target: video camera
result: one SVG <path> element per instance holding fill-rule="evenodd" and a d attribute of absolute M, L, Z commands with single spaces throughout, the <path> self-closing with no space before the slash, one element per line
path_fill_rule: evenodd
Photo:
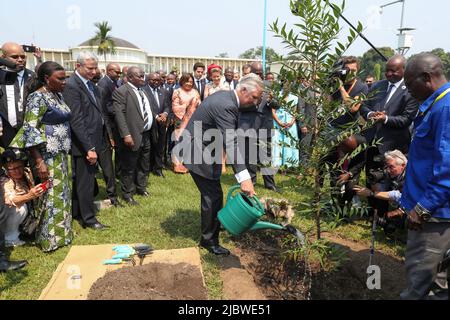
<path fill-rule="evenodd" d="M 384 231 L 386 235 L 390 235 L 394 233 L 397 229 L 403 229 L 405 228 L 406 220 L 407 215 L 403 209 L 400 208 L 392 211 L 396 213 L 396 215 L 390 218 L 384 217 L 377 217 L 376 221 L 375 221 L 377 225 L 381 227 Z"/>
<path fill-rule="evenodd" d="M 333 70 L 329 77 L 330 77 L 331 80 L 339 79 L 343 82 L 345 83 L 349 74 L 350 74 L 350 70 L 349 68 L 345 66 L 345 64 L 344 60 L 340 59 L 338 62 L 337 61 L 333 67 Z"/>
<path fill-rule="evenodd" d="M 0 85 L 14 85 L 17 79 L 17 65 L 14 63 L 6 59 L 2 58 L 0 58 Z"/>

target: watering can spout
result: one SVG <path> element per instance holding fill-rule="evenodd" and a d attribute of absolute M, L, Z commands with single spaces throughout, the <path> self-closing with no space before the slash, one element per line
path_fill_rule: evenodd
<path fill-rule="evenodd" d="M 258 221 L 250 230 L 252 231 L 268 229 L 280 230 L 284 230 L 285 228 L 283 226 L 267 222 L 262 221 Z"/>

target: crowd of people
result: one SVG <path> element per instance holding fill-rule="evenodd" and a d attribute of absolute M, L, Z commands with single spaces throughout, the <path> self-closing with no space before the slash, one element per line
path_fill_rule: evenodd
<path fill-rule="evenodd" d="M 220 178 L 226 170 L 225 163 L 231 166 L 243 192 L 252 198 L 258 170 L 262 173 L 265 188 L 281 193 L 273 178 L 279 167 L 295 167 L 308 160 L 301 148 L 310 144 L 315 110 L 300 98 L 291 94 L 284 94 L 280 100 L 273 96 L 271 88 L 276 78 L 271 72 L 264 75 L 262 63 L 257 62 L 244 66 L 242 72 L 214 64 L 207 66 L 196 62 L 191 73 L 181 74 L 162 71 L 145 74 L 141 68 L 110 63 L 102 76 L 95 53 L 83 52 L 77 58 L 76 69 L 67 79 L 65 69 L 56 62 L 48 61 L 39 64 L 34 73 L 26 68 L 26 56 L 21 45 L 6 42 L 2 48 L 2 55 L 17 65 L 18 75 L 15 85 L 1 85 L 0 112 L 2 124 L 1 147 L 6 150 L 1 158 L 5 171 L 1 178 L 0 243 L 0 271 L 16 270 L 25 266 L 25 261 L 8 261 L 4 247 L 21 245 L 26 236 L 33 238 L 43 251 L 51 252 L 73 241 L 72 221 L 77 220 L 83 228 L 102 230 L 109 227 L 98 221 L 94 200 L 98 192 L 96 174 L 100 168 L 105 181 L 107 196 L 113 206 L 138 205 L 134 195 L 150 197 L 147 187 L 150 173 L 164 180 L 164 168 L 179 174 L 190 174 L 201 195 L 201 246 L 217 255 L 228 255 L 229 251 L 219 244 L 220 223 L 217 218 L 218 211 L 223 207 L 223 195 Z M 450 135 L 450 87 L 443 73 L 441 60 L 430 54 L 422 54 L 408 61 L 397 54 L 386 63 L 386 80 L 376 81 L 371 76 L 364 82 L 358 79 L 359 61 L 354 57 L 345 57 L 342 64 L 349 75 L 342 79 L 338 90 L 330 99 L 341 102 L 344 114 L 330 122 L 330 126 L 339 130 L 363 119 L 373 125 L 360 135 L 353 135 L 338 145 L 323 161 L 323 166 L 336 164 L 365 143 L 374 145 L 329 174 L 332 186 L 339 191 L 332 196 L 342 206 L 354 203 L 357 198 L 367 198 L 376 215 L 388 220 L 399 219 L 408 223 L 409 229 L 406 256 L 408 288 L 401 296 L 406 299 L 423 299 L 431 293 L 439 296 L 445 288 L 445 280 L 436 271 L 437 265 L 450 245 Z M 223 149 L 213 163 L 187 161 L 198 153 L 209 151 L 213 142 L 202 139 L 209 129 L 219 130 L 223 135 Z M 358 186 L 360 173 L 366 169 L 366 186 Z M 188 138 L 192 142 L 181 154 L 178 150 Z M 298 115 L 288 110 L 287 105 L 296 105 Z M 120 193 L 115 181 L 120 180 Z"/>

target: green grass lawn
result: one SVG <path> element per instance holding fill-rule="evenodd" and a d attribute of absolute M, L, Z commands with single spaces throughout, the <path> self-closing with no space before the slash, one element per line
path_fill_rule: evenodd
<path fill-rule="evenodd" d="M 151 175 L 149 182 L 149 190 L 152 196 L 148 198 L 136 197 L 141 206 L 117 209 L 113 208 L 101 211 L 99 215 L 99 220 L 112 228 L 103 231 L 84 230 L 74 221 L 75 238 L 72 245 L 118 244 L 147 243 L 156 249 L 172 249 L 193 247 L 197 245 L 200 235 L 200 197 L 197 189 L 189 175 L 179 176 L 165 170 L 166 180 Z M 51 254 L 42 253 L 37 247 L 30 245 L 14 249 L 11 255 L 12 260 L 27 259 L 30 265 L 20 271 L 0 274 L 0 299 L 37 299 L 51 278 L 58 265 L 64 260 L 70 248 L 63 248 Z M 222 283 L 220 279 L 220 268 L 219 259 L 201 249 L 202 262 L 210 299 L 222 299 Z M 282 195 L 274 194 L 262 188 L 262 180 L 260 176 L 257 191 L 259 196 L 271 196 L 277 198 L 285 198 L 294 203 L 305 201 L 305 195 L 290 188 L 295 184 L 295 179 L 279 175 L 276 182 L 286 190 Z M 370 244 L 370 227 L 363 223 L 358 223 L 337 228 L 333 232 L 350 239 L 356 240 Z M 302 230 L 310 229 L 314 224 L 312 218 L 296 216 L 294 224 Z M 225 194 L 230 186 L 235 185 L 235 180 L 230 170 L 229 174 L 223 177 L 222 181 Z M 401 253 L 401 248 L 398 244 L 386 243 L 379 248 L 397 254 Z M 221 233 L 222 241 L 225 246 L 232 248 L 233 242 L 226 233 Z M 100 188 L 99 198 L 105 197 L 104 186 L 99 178 Z"/>

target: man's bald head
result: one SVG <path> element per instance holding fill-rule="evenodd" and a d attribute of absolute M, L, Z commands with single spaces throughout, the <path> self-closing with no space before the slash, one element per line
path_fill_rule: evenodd
<path fill-rule="evenodd" d="M 26 65 L 26 55 L 24 51 L 22 46 L 16 43 L 10 42 L 8 42 L 3 44 L 1 48 L 2 52 L 2 57 L 14 63 L 19 67 L 17 68 L 21 70 L 25 69 Z"/>
<path fill-rule="evenodd" d="M 264 75 L 263 72 L 263 66 L 261 62 L 254 62 L 250 65 L 251 67 L 251 73 L 253 73 L 259 76 L 262 80 Z"/>
<path fill-rule="evenodd" d="M 107 65 L 106 72 L 108 76 L 111 80 L 115 81 L 119 80 L 121 73 L 121 69 L 119 65 L 115 63 L 111 63 Z"/>
<path fill-rule="evenodd" d="M 401 55 L 394 55 L 394 56 L 390 58 L 386 64 L 386 71 L 385 75 L 387 80 L 391 83 L 394 84 L 400 81 L 404 78 L 404 74 L 406 65 L 406 61 L 407 61 L 405 57 Z"/>
<path fill-rule="evenodd" d="M 134 85 L 135 87 L 140 88 L 144 86 L 145 84 L 145 75 L 144 71 L 140 68 L 135 66 L 131 66 L 133 67 L 128 68 L 127 75 L 128 81 Z"/>
<path fill-rule="evenodd" d="M 424 101 L 447 82 L 447 80 L 445 76 L 441 59 L 436 55 L 429 53 L 422 53 L 411 58 L 406 67 L 405 74 L 405 83 L 408 89 L 413 96 L 420 101 Z"/>

